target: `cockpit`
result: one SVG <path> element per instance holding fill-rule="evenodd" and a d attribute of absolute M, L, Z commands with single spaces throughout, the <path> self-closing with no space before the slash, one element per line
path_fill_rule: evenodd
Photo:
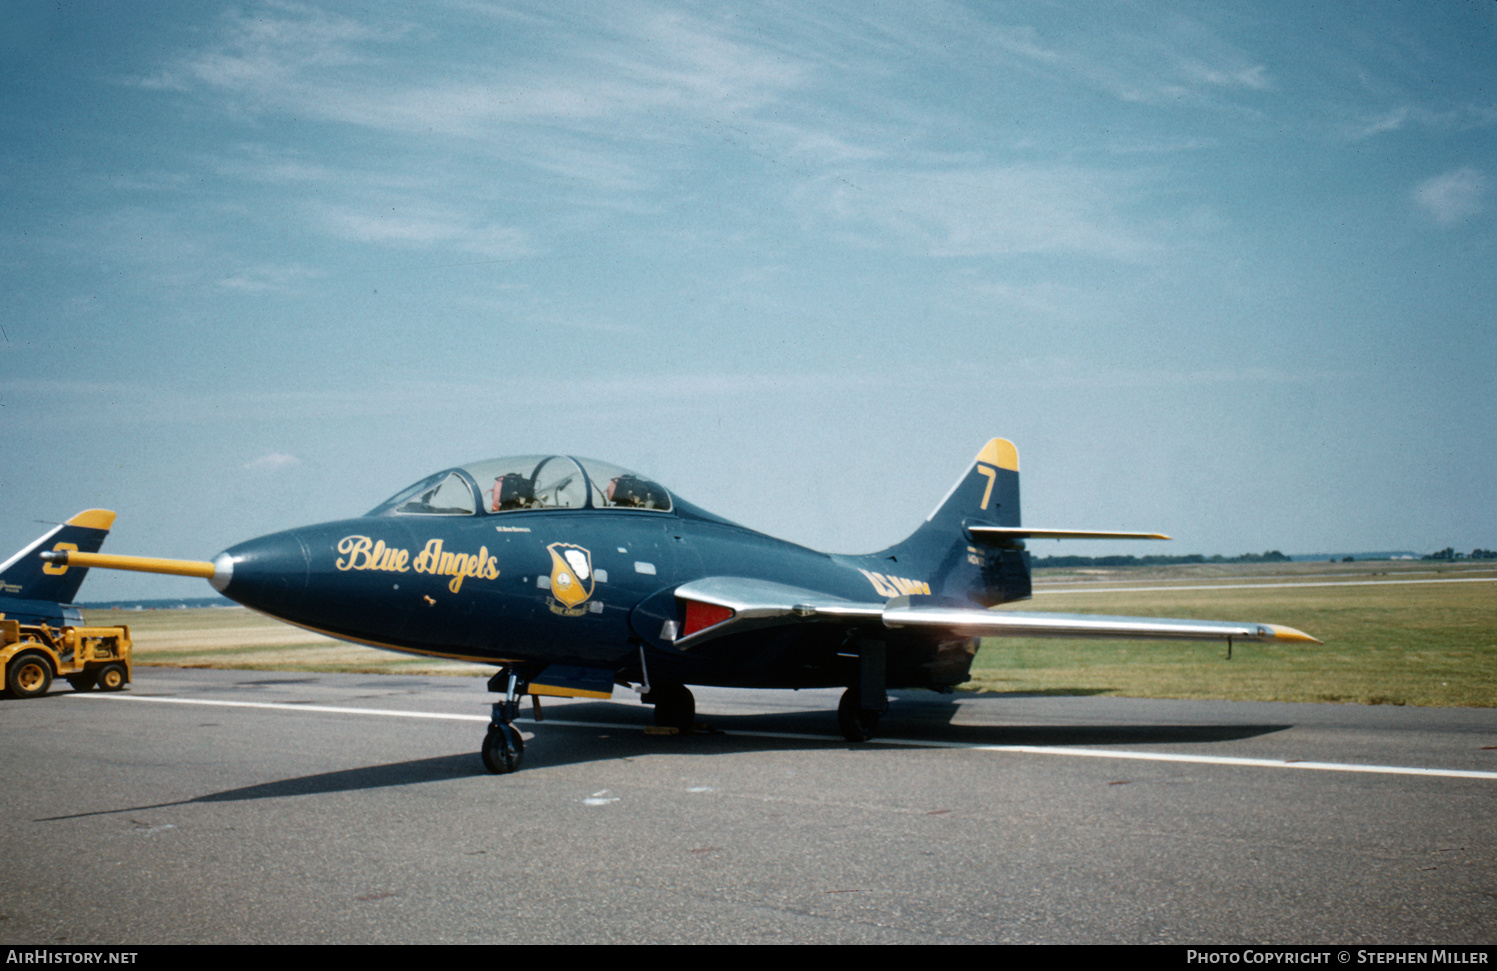
<path fill-rule="evenodd" d="M 549 509 L 628 509 L 668 512 L 674 507 L 669 492 L 656 482 L 617 466 L 596 460 L 557 455 L 502 457 L 441 471 L 410 486 L 369 512 L 368 516 L 469 516 Z"/>

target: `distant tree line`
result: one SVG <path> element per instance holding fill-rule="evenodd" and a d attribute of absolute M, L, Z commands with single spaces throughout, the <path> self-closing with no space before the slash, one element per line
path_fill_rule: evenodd
<path fill-rule="evenodd" d="M 1469 555 L 1457 552 L 1450 546 L 1441 551 L 1423 556 L 1423 560 L 1462 560 L 1466 559 L 1477 560 L 1484 560 L 1497 559 L 1497 551 L 1476 548 Z"/>
<path fill-rule="evenodd" d="M 1219 555 L 1207 556 L 1196 554 L 1178 556 L 1156 555 L 1139 556 L 1121 555 L 1091 557 L 1077 556 L 1031 557 L 1031 566 L 1036 567 L 1083 567 L 1087 566 L 1110 567 L 1147 566 L 1211 563 L 1265 563 L 1290 562 L 1291 558 L 1276 550 L 1272 550 L 1261 554 L 1243 554 L 1232 558 Z"/>

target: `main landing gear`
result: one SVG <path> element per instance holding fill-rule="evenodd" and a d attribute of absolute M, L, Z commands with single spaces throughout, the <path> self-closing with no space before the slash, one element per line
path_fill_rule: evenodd
<path fill-rule="evenodd" d="M 838 727 L 848 742 L 858 743 L 868 741 L 875 735 L 881 712 L 864 708 L 859 687 L 855 686 L 848 688 L 842 695 L 838 708 Z"/>
<path fill-rule="evenodd" d="M 838 707 L 838 725 L 848 742 L 859 743 L 867 741 L 873 737 L 880 717 L 888 708 L 885 645 L 882 641 L 866 641 L 860 647 L 858 658 L 857 681 L 844 692 Z"/>
<path fill-rule="evenodd" d="M 524 752 L 524 741 L 519 729 L 512 724 L 518 713 L 520 701 L 528 688 L 529 682 L 515 667 L 505 667 L 499 669 L 488 683 L 489 690 L 496 693 L 503 692 L 504 699 L 493 703 L 491 720 L 482 744 L 481 755 L 485 766 L 491 773 L 506 774 L 516 771 L 520 766 Z M 540 707 L 536 699 L 536 719 L 540 721 Z"/>
<path fill-rule="evenodd" d="M 688 732 L 693 729 L 695 722 L 695 709 L 694 698 L 690 690 L 683 685 L 667 683 L 652 685 L 651 691 L 641 696 L 643 703 L 654 705 L 654 721 L 657 726 L 676 729 L 682 732 Z"/>

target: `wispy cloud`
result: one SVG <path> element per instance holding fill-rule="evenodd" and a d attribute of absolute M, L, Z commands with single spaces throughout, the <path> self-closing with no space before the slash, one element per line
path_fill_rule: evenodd
<path fill-rule="evenodd" d="M 1178 19 L 1171 30 L 1144 35 L 1130 31 L 1110 31 L 1105 28 L 1083 30 L 1074 37 L 1064 60 L 1069 71 L 1125 102 L 1198 108 L 1205 106 L 1249 106 L 1255 103 L 1245 97 L 1270 91 L 1276 86 L 1269 67 L 1203 22 Z"/>
<path fill-rule="evenodd" d="M 1349 134 L 1354 139 L 1360 139 L 1369 138 L 1387 132 L 1396 131 L 1404 127 L 1413 112 L 1409 106 L 1403 105 L 1390 110 L 1362 125 L 1352 128 Z"/>
<path fill-rule="evenodd" d="M 1482 201 L 1486 191 L 1486 178 L 1478 169 L 1466 166 L 1422 182 L 1414 190 L 1413 197 L 1416 204 L 1439 225 L 1449 227 L 1462 222 L 1482 211 Z"/>
<path fill-rule="evenodd" d="M 1039 358 L 1021 357 L 1006 361 L 1008 372 L 1006 381 L 1010 386 L 1036 390 L 1061 388 L 1090 389 L 1227 387 L 1237 385 L 1250 385 L 1263 387 L 1286 386 L 1316 386 L 1355 380 L 1358 376 L 1350 370 L 1319 367 L 1288 368 L 1278 367 L 1234 367 L 1180 368 L 1158 367 L 1138 368 L 1119 366 L 1075 357 L 1055 357 Z"/>
<path fill-rule="evenodd" d="M 275 471 L 300 465 L 301 461 L 297 456 L 280 452 L 274 452 L 259 457 L 244 464 L 241 468 L 250 471 Z"/>
<path fill-rule="evenodd" d="M 219 280 L 216 285 L 223 289 L 249 294 L 272 293 L 294 293 L 300 290 L 301 284 L 325 275 L 323 271 L 300 265 L 262 265 L 245 268 Z"/>
<path fill-rule="evenodd" d="M 442 244 L 497 258 L 509 258 L 527 255 L 531 252 L 523 232 L 514 228 L 483 222 L 472 214 L 441 206 L 425 206 L 417 204 L 380 209 L 347 205 L 315 205 L 313 210 L 324 231 L 341 238 L 360 243 L 391 244 L 413 248 L 424 248 Z"/>
<path fill-rule="evenodd" d="M 399 25 L 374 25 L 300 4 L 268 3 L 252 14 L 227 15 L 221 41 L 207 50 L 188 55 L 143 84 L 180 90 L 203 88 L 239 96 L 242 111 L 287 111 L 376 130 L 504 141 L 500 126 L 528 123 L 579 130 L 596 130 L 596 122 L 665 111 L 702 110 L 731 113 L 761 105 L 797 82 L 796 61 L 732 39 L 706 21 L 686 14 L 640 6 L 587 12 L 587 31 L 557 31 L 561 36 L 589 38 L 549 52 L 486 50 L 483 60 L 466 57 L 459 43 L 444 68 L 433 75 L 429 61 L 414 61 L 413 45 L 394 43 L 436 29 Z"/>
<path fill-rule="evenodd" d="M 1233 66 L 1225 67 L 1192 60 L 1188 60 L 1181 65 L 1181 73 L 1187 77 L 1193 78 L 1205 84 L 1222 88 L 1244 88 L 1257 91 L 1267 90 L 1271 87 L 1266 66 L 1261 64 L 1246 66 Z"/>
<path fill-rule="evenodd" d="M 865 234 L 869 240 L 895 238 L 935 256 L 1072 253 L 1118 259 L 1136 259 L 1154 247 L 1150 240 L 1122 215 L 1132 189 L 1125 177 L 1103 171 L 1074 168 L 1017 166 L 991 169 L 857 174 L 858 190 L 846 185 L 809 191 L 852 234 Z"/>
<path fill-rule="evenodd" d="M 1417 104 L 1401 104 L 1359 124 L 1354 124 L 1346 129 L 1346 135 L 1355 141 L 1414 127 L 1436 131 L 1462 131 L 1485 128 L 1497 125 L 1497 106 L 1472 104 L 1465 104 L 1440 110 Z"/>
<path fill-rule="evenodd" d="M 266 2 L 250 13 L 235 9 L 227 14 L 221 42 L 185 58 L 141 82 L 144 86 L 185 90 L 199 84 L 261 95 L 286 95 L 295 91 L 310 72 L 370 64 L 371 56 L 360 48 L 372 42 L 393 41 L 413 30 L 409 26 L 376 26 L 300 3 Z"/>

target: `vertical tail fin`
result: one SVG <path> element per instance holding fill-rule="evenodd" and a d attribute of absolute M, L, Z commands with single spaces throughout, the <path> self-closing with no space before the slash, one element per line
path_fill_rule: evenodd
<path fill-rule="evenodd" d="M 115 512 L 93 508 L 80 513 L 50 531 L 0 565 L 0 615 L 27 623 L 63 624 L 71 619 L 61 606 L 72 602 L 87 572 L 87 568 L 48 563 L 40 559 L 40 552 L 64 550 L 93 553 L 99 550 L 114 521 Z"/>
<path fill-rule="evenodd" d="M 1020 527 L 1019 464 L 1016 446 L 1004 439 L 994 438 L 983 447 L 967 470 L 923 524 L 908 539 L 874 556 L 898 565 L 898 573 L 923 576 L 933 595 L 957 598 L 987 606 L 1030 597 L 1031 590 L 1028 560 L 1021 541 L 975 543 L 967 532 L 968 526 Z"/>

